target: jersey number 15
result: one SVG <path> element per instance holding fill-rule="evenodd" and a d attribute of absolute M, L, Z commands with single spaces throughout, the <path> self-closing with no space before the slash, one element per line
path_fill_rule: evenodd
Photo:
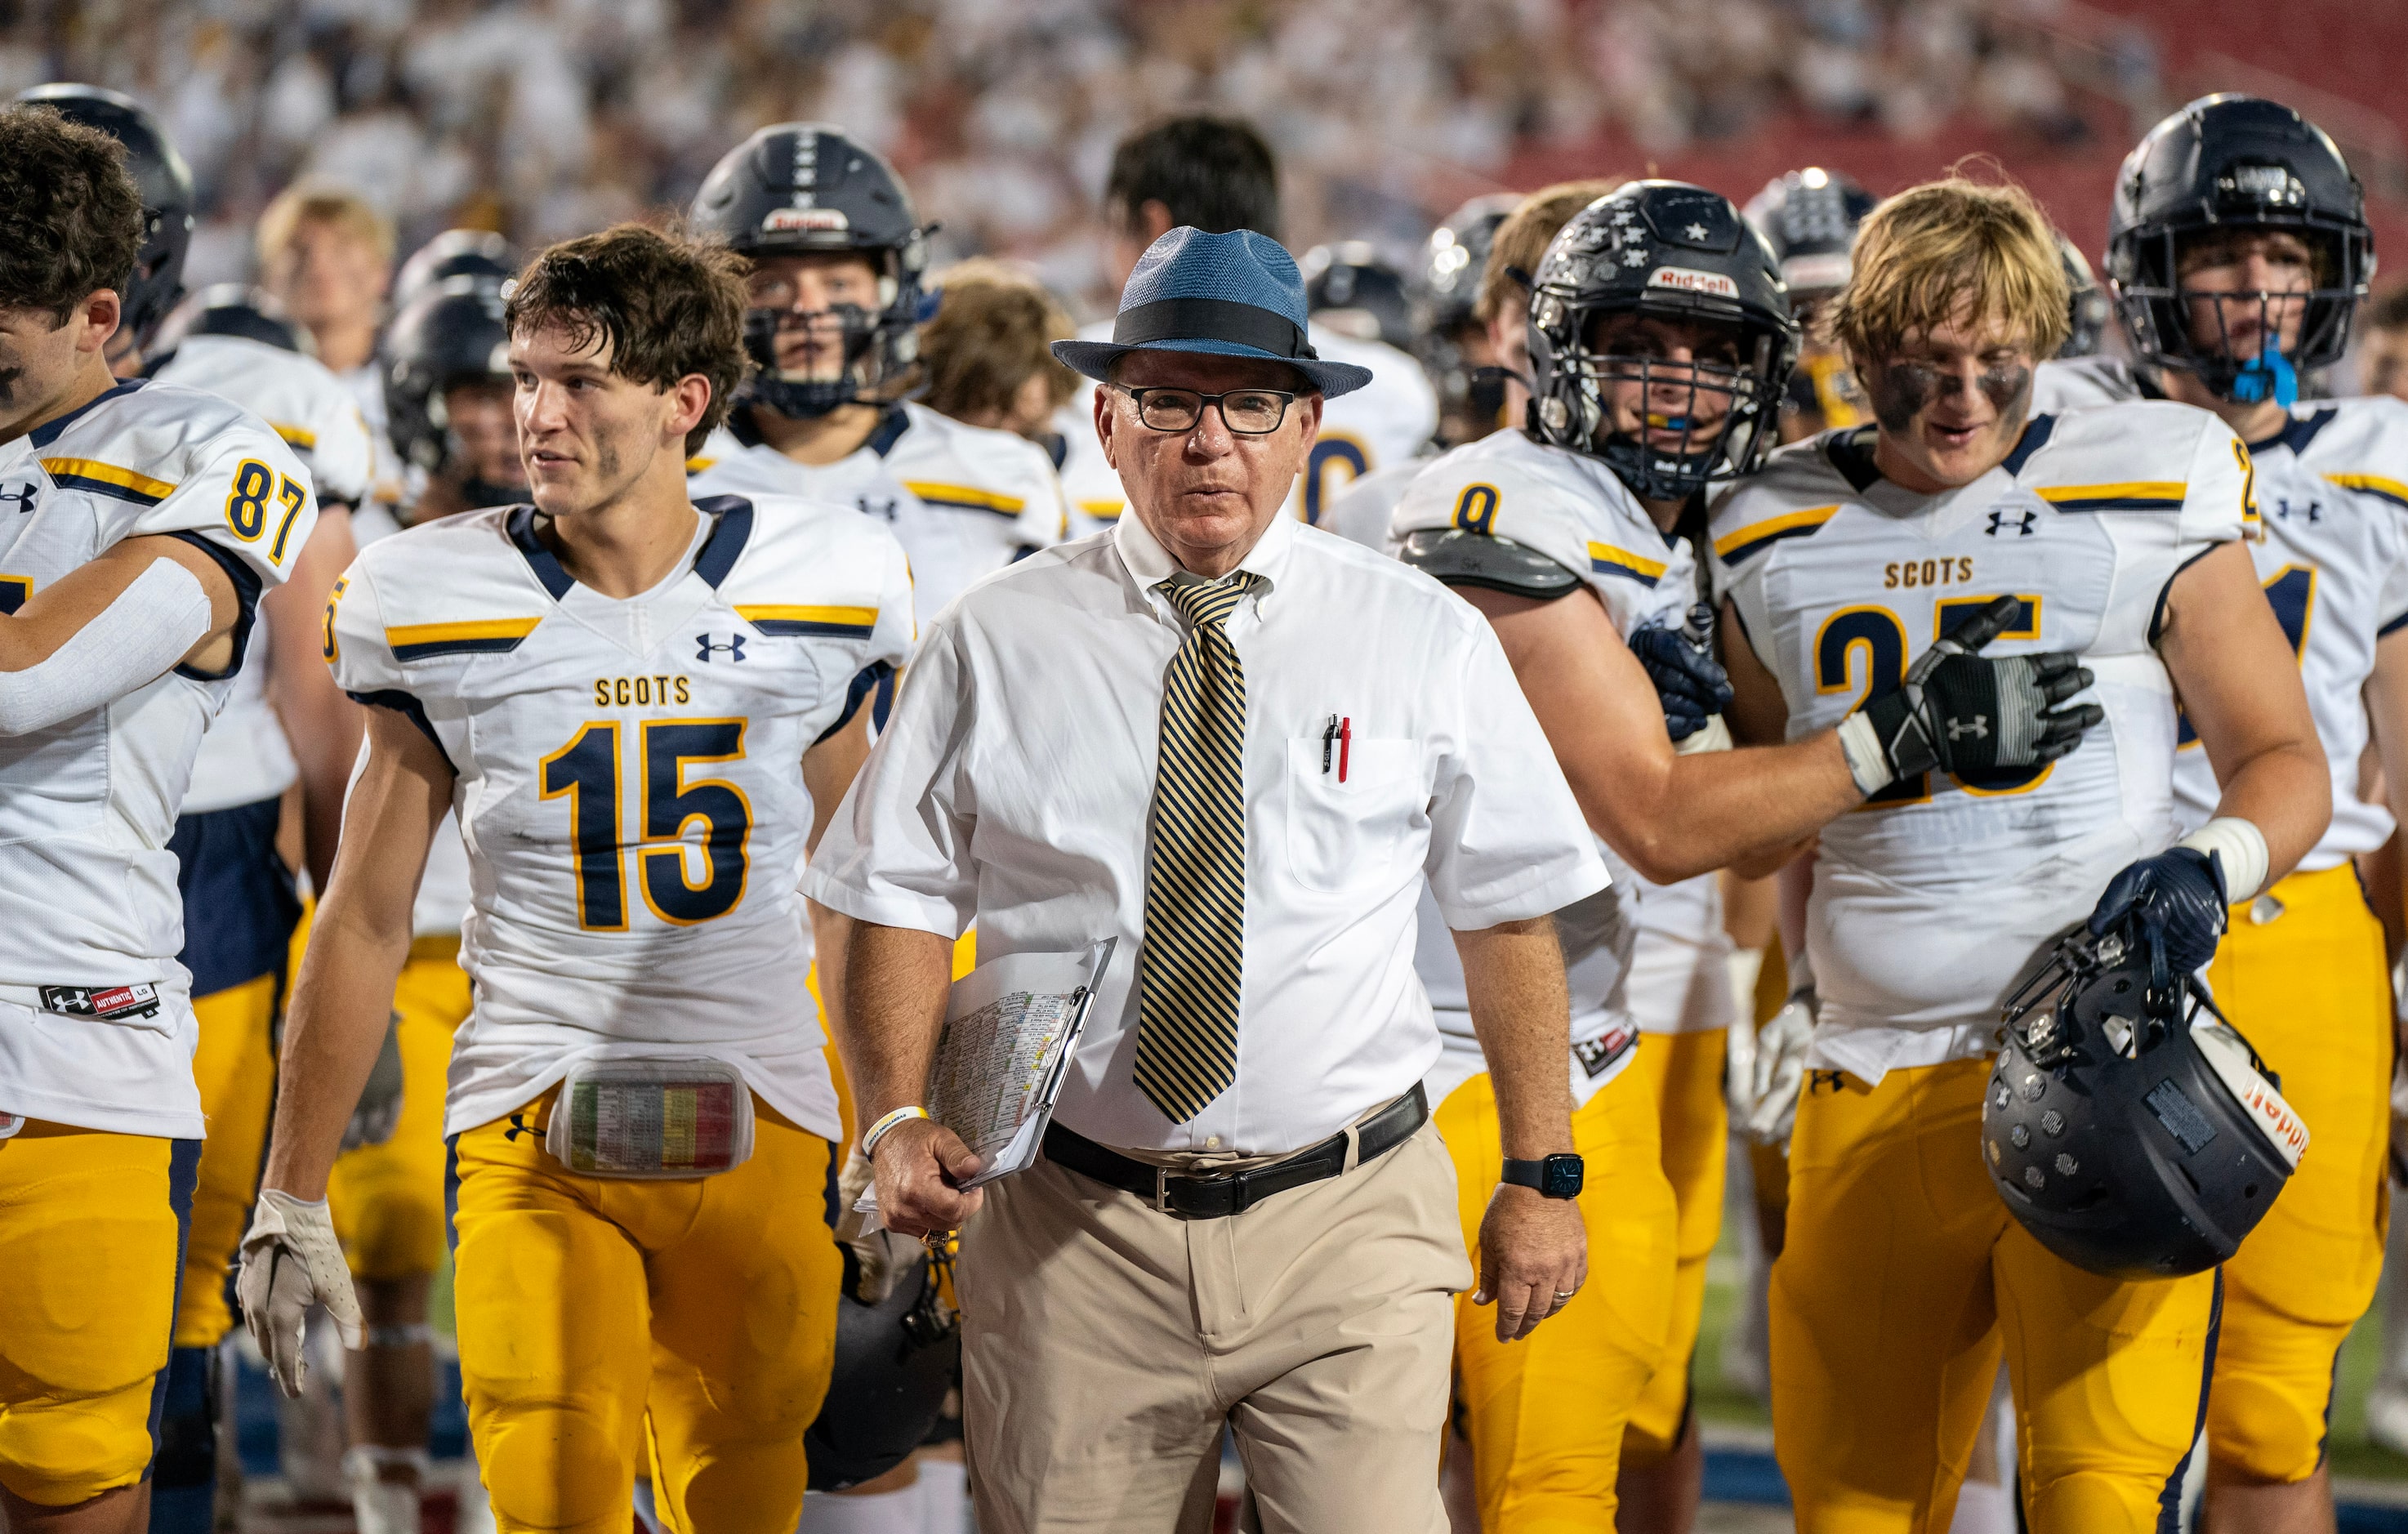
<path fill-rule="evenodd" d="M 740 761 L 746 721 L 737 719 L 644 722 L 637 727 L 635 772 L 641 788 L 641 836 L 634 844 L 638 888 L 654 915 L 671 925 L 691 925 L 724 916 L 741 901 L 747 883 L 752 808 L 740 786 L 723 779 L 686 778 L 687 763 Z M 630 845 L 624 834 L 621 783 L 621 723 L 591 722 L 540 764 L 539 797 L 569 799 L 580 926 L 587 930 L 627 930 L 626 859 Z M 702 879 L 691 878 L 686 831 L 698 821 L 702 829 Z"/>

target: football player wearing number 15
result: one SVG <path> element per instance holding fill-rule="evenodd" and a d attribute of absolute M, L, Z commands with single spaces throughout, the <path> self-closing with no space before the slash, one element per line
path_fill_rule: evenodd
<path fill-rule="evenodd" d="M 177 857 L 167 846 L 205 728 L 232 691 L 261 591 L 284 581 L 316 522 L 308 473 L 267 423 L 218 396 L 169 384 L 116 381 L 106 359 L 144 240 L 144 208 L 119 140 L 43 106 L 0 109 L 0 1511 L 16 1534 L 116 1534 L 146 1525 L 160 1397 L 205 1122 L 192 1064 L 199 1031 L 183 967 Z"/>
<path fill-rule="evenodd" d="M 1806 1534 L 1946 1527 L 2004 1348 L 2018 1414 L 2023 1512 L 2037 1534 L 2108 1534 L 2164 1527 L 2200 1419 L 2218 1297 L 2216 1274 L 2139 1283 L 2096 1276 L 2055 1257 L 2009 1217 L 1975 1150 L 2001 1001 L 2028 958 L 2086 914 L 2096 931 L 2130 914 L 2159 934 L 2175 973 L 2212 955 L 2227 899 L 2245 900 L 2313 846 L 2329 819 L 2329 777 L 2292 656 L 2239 540 L 2252 519 L 2248 453 L 2220 421 L 2190 407 L 2146 401 L 2055 416 L 2030 414 L 2033 367 L 2063 340 L 2069 299 L 2053 230 L 2023 190 L 1950 179 L 1903 192 L 1868 216 L 1833 323 L 1878 424 L 1831 431 L 1784 449 L 1713 509 L 1714 579 L 1725 603 L 1734 736 L 1761 742 L 1867 722 L 1917 682 L 1907 657 L 1970 622 L 2006 623 L 1998 638 L 2078 653 L 2106 720 L 2079 751 L 2040 768 L 1989 774 L 1949 766 L 1898 777 L 1820 833 L 1804 945 L 1820 998 L 1792 1140 L 1787 1240 L 1770 1283 L 1775 1447 Z M 2177 695 L 2224 786 L 2214 818 L 2177 844 L 2173 784 Z M 2010 721 L 1958 720 L 1969 736 Z"/>
<path fill-rule="evenodd" d="M 330 604 L 326 647 L 339 681 L 369 708 L 368 747 L 291 1009 L 272 1146 L 238 1285 L 245 1318 L 288 1391 L 298 1385 L 302 1314 L 314 1299 L 352 1328 L 358 1314 L 322 1194 L 345 1124 L 376 1055 L 412 933 L 413 890 L 445 810 L 454 810 L 469 851 L 473 896 L 460 944 L 475 999 L 452 1052 L 446 1118 L 456 1177 L 455 1306 L 469 1427 L 499 1527 L 624 1534 L 640 1455 L 667 1525 L 743 1534 L 791 1534 L 808 1479 L 803 1441 L 831 1375 L 841 1262 L 828 1226 L 838 1104 L 803 979 L 811 956 L 795 878 L 867 748 L 867 698 L 911 642 L 910 577 L 894 536 L 851 509 L 781 497 L 688 500 L 683 458 L 722 418 L 745 366 L 739 257 L 630 224 L 551 248 L 529 264 L 505 307 L 516 421 L 534 505 L 468 512 L 391 535 L 363 551 Z"/>

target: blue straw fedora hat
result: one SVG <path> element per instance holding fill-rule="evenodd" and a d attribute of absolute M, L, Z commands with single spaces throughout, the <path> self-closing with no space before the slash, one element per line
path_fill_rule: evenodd
<path fill-rule="evenodd" d="M 1142 255 L 1123 290 L 1112 340 L 1053 342 L 1054 356 L 1081 374 L 1102 381 L 1115 358 L 1136 349 L 1272 360 L 1293 366 L 1327 397 L 1345 394 L 1371 381 L 1369 368 L 1319 359 L 1308 338 L 1306 292 L 1296 262 L 1277 242 L 1251 230 L 1211 235 L 1191 226 L 1168 231 Z"/>

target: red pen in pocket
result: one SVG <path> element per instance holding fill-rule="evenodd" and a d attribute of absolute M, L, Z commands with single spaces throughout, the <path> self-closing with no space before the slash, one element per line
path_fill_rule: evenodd
<path fill-rule="evenodd" d="M 1347 776 L 1349 753 L 1351 749 L 1351 716 L 1341 720 L 1339 735 L 1340 748 L 1338 776 L 1341 783 L 1346 781 Z"/>

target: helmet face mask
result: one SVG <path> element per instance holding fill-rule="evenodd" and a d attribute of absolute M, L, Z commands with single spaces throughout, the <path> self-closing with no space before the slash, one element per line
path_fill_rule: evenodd
<path fill-rule="evenodd" d="M 696 233 L 716 237 L 754 263 L 753 302 L 746 320 L 746 345 L 758 367 L 737 397 L 791 418 L 816 418 L 852 404 L 882 404 L 899 398 L 916 382 L 918 326 L 927 317 L 922 284 L 930 229 L 918 224 L 908 192 L 888 164 L 872 150 L 828 124 L 803 122 L 764 127 L 718 162 L 695 197 L 689 221 Z M 875 294 L 828 294 L 834 302 L 820 303 L 797 269 L 774 266 L 779 257 L 854 257 L 877 275 Z M 810 362 L 797 365 L 796 338 L 808 334 Z"/>
<path fill-rule="evenodd" d="M 2119 175 L 2110 226 L 2109 270 L 2116 290 L 2116 310 L 2135 354 L 2152 366 L 2191 375 L 2216 397 L 2249 404 L 2270 399 L 2287 406 L 2297 392 L 2296 374 L 2331 366 L 2346 351 L 2356 308 L 2368 292 L 2375 263 L 2360 188 L 2330 139 L 2291 109 L 2259 98 L 2219 94 L 2196 101 L 2158 124 L 2128 157 Z M 2260 291 L 2192 285 L 2201 245 L 2273 247 L 2293 239 L 2309 253 L 2305 286 Z"/>
<path fill-rule="evenodd" d="M 1776 443 L 1780 401 L 1800 340 L 1772 253 L 1727 200 L 1701 188 L 1658 181 L 1630 183 L 1584 208 L 1555 236 L 1534 281 L 1527 333 L 1533 381 L 1532 428 L 1541 440 L 1600 459 L 1642 500 L 1679 501 L 1714 482 L 1751 473 Z"/>

